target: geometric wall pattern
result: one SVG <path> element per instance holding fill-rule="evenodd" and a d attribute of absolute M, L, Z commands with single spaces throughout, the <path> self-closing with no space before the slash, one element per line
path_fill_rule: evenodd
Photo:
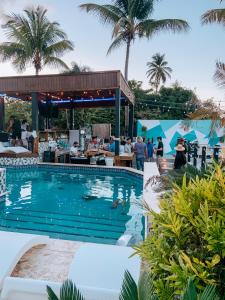
<path fill-rule="evenodd" d="M 177 140 L 180 136 L 191 142 L 198 141 L 199 145 L 208 145 L 212 147 L 220 142 L 222 137 L 224 137 L 224 128 L 217 128 L 212 131 L 212 124 L 211 120 L 202 120 L 190 121 L 176 120 L 138 120 L 137 129 L 137 135 L 140 136 L 152 139 L 153 138 L 155 144 L 158 136 L 162 137 L 164 145 L 164 150 L 165 154 L 174 154 L 175 152 L 174 148 L 175 148 Z"/>

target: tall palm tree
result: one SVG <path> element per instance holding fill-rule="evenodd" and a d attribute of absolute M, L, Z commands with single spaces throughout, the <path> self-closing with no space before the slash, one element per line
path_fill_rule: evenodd
<path fill-rule="evenodd" d="M 160 53 L 156 53 L 156 54 L 152 56 L 152 61 L 147 63 L 147 65 L 148 69 L 146 73 L 150 83 L 152 85 L 155 87 L 155 92 L 157 93 L 161 82 L 164 84 L 168 78 L 166 77 L 171 78 L 172 69 L 168 66 L 168 62 L 165 59 L 165 54 L 161 55 Z"/>
<path fill-rule="evenodd" d="M 13 14 L 6 16 L 7 22 L 3 25 L 3 29 L 5 30 L 8 41 L 0 44 L 0 60 L 5 61 L 10 60 L 16 69 L 21 72 L 25 70 L 28 66 L 33 65 L 37 76 L 45 65 L 46 66 L 68 69 L 68 66 L 61 59 L 61 57 L 66 51 L 73 50 L 73 46 L 72 42 L 68 40 L 66 33 L 61 29 L 59 23 L 49 21 L 46 15 L 48 11 L 39 5 L 37 8 L 29 8 L 24 10 L 24 14 Z"/>
<path fill-rule="evenodd" d="M 169 31 L 176 32 L 187 31 L 189 27 L 188 23 L 186 21 L 178 19 L 166 19 L 156 20 L 151 18 L 154 6 L 154 0 L 111 0 L 111 4 L 102 5 L 90 3 L 84 4 L 80 6 L 83 9 L 96 15 L 105 24 L 110 24 L 113 26 L 112 37 L 113 41 L 108 50 L 108 55 L 113 50 L 125 43 L 126 49 L 125 70 L 124 72 L 126 81 L 128 79 L 128 70 L 130 51 L 131 43 L 135 41 L 136 38 L 152 38 L 156 34 L 162 31 Z"/>
<path fill-rule="evenodd" d="M 223 26 L 225 26 L 225 8 L 220 8 L 222 9 L 213 9 L 208 11 L 204 14 L 203 14 L 201 19 L 203 25 L 208 24 L 217 23 L 215 24 L 220 24 Z M 214 75 L 214 78 L 218 85 L 222 87 L 225 87 L 225 64 L 219 61 L 218 61 L 216 65 L 216 71 Z M 223 1 L 224 0 L 221 0 L 220 3 Z"/>

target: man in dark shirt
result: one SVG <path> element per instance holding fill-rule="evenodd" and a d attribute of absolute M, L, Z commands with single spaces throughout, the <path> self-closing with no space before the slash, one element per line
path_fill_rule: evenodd
<path fill-rule="evenodd" d="M 160 167 L 160 158 L 163 157 L 163 144 L 162 139 L 161 137 L 157 137 L 158 145 L 156 149 L 156 162 L 158 167 Z"/>
<path fill-rule="evenodd" d="M 157 139 L 158 143 L 158 146 L 156 152 L 156 156 L 159 157 L 163 157 L 163 150 L 164 146 L 162 141 L 162 137 L 158 137 Z"/>
<path fill-rule="evenodd" d="M 21 145 L 22 145 L 21 134 L 21 124 L 19 120 L 18 120 L 13 116 L 11 116 L 9 120 L 9 126 L 7 131 L 10 132 L 11 132 L 12 140 L 12 144 L 14 147 L 17 143 L 17 139 L 18 140 L 18 144 Z"/>

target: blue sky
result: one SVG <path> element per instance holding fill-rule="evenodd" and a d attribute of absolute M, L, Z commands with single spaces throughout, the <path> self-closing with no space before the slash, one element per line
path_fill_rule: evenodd
<path fill-rule="evenodd" d="M 148 87 L 148 81 L 146 77 L 146 62 L 151 60 L 152 55 L 158 52 L 166 54 L 166 58 L 173 70 L 172 79 L 167 84 L 168 86 L 176 80 L 184 86 L 189 88 L 196 89 L 197 94 L 203 99 L 214 98 L 214 101 L 221 101 L 225 107 L 225 98 L 224 91 L 218 88 L 212 79 L 215 68 L 215 63 L 218 58 L 225 62 L 225 28 L 218 25 L 202 26 L 200 22 L 200 16 L 209 9 L 220 7 L 219 0 L 160 0 L 155 7 L 154 18 L 179 18 L 186 19 L 189 23 L 191 27 L 190 32 L 181 34 L 161 33 L 150 40 L 138 40 L 132 45 L 130 63 L 129 78 L 143 81 L 144 87 Z M 106 56 L 107 49 L 111 42 L 111 27 L 102 25 L 94 16 L 86 14 L 78 8 L 79 4 L 88 2 L 103 3 L 107 3 L 111 0 L 43 0 L 1 0 L 1 10 L 7 12 L 19 12 L 26 6 L 31 4 L 40 4 L 46 6 L 49 11 L 49 18 L 58 21 L 67 33 L 69 38 L 74 42 L 75 48 L 74 52 L 66 54 L 64 58 L 69 65 L 72 60 L 89 66 L 94 70 L 124 69 L 125 47 L 122 47 L 114 52 L 110 56 Z M 11 75 L 16 74 L 9 63 L 3 63 L 0 69 L 0 76 Z M 0 42 L 5 40 L 2 30 L 0 30 Z M 58 71 L 53 71 L 46 68 L 42 73 L 52 73 Z M 28 69 L 25 74 L 31 74 L 34 70 Z"/>

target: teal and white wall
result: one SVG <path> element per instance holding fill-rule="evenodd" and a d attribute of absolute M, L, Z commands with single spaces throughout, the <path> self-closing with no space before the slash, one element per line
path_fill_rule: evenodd
<path fill-rule="evenodd" d="M 201 145 L 208 145 L 212 147 L 220 142 L 225 133 L 224 128 L 217 128 L 212 131 L 212 121 L 208 120 L 186 121 L 180 120 L 138 120 L 137 135 L 148 138 L 153 138 L 155 143 L 158 136 L 161 136 L 163 139 L 165 154 L 171 154 L 175 153 L 174 148 L 176 146 L 177 138 L 182 137 L 191 142 L 197 141 Z"/>

